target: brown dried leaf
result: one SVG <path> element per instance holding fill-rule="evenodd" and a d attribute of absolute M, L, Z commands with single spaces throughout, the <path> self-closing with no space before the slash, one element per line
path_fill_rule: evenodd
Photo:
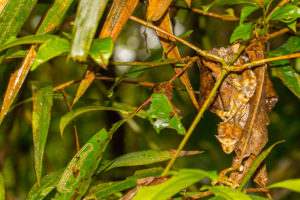
<path fill-rule="evenodd" d="M 113 3 L 106 20 L 100 33 L 99 38 L 111 37 L 114 42 L 115 40 L 121 31 L 123 27 L 134 10 L 138 2 L 138 0 L 114 0 Z"/>
<path fill-rule="evenodd" d="M 7 89 L 5 95 L 1 109 L 0 116 L 0 124 L 1 124 L 9 109 L 15 98 L 25 79 L 33 63 L 36 56 L 36 53 L 34 49 L 34 46 L 31 46 L 30 50 L 21 66 L 15 73 L 11 75 Z"/>
<path fill-rule="evenodd" d="M 215 80 L 210 70 L 206 67 L 202 65 L 200 60 L 197 60 L 197 62 L 199 70 L 200 77 L 199 96 L 199 107 L 201 108 L 209 95 L 215 83 Z M 211 99 L 210 105 L 215 101 L 215 97 Z M 208 108 L 210 107 L 209 105 Z"/>
<path fill-rule="evenodd" d="M 241 138 L 235 150 L 236 154 L 232 166 L 234 167 L 242 164 L 243 159 L 246 158 L 246 159 L 243 163 L 244 169 L 243 173 L 233 172 L 230 176 L 233 180 L 239 183 L 243 178 L 248 171 L 255 158 L 259 155 L 261 151 L 264 147 L 268 140 L 268 134 L 266 126 L 268 119 L 267 120 L 266 99 L 265 89 L 266 87 L 266 81 L 267 65 L 265 64 L 261 66 L 254 69 L 255 74 L 257 78 L 257 85 L 256 90 L 254 95 L 250 101 L 250 113 L 244 130 L 243 131 Z M 245 50 L 249 57 L 250 61 L 264 59 L 264 42 L 255 38 L 251 43 Z"/>
<path fill-rule="evenodd" d="M 192 88 L 187 72 L 184 72 L 180 78 L 181 81 L 184 85 L 185 86 L 190 98 L 192 101 L 197 110 L 199 110 L 199 106 Z M 169 13 L 166 13 L 158 22 L 157 20 L 157 25 L 162 29 L 170 33 L 172 33 L 171 21 L 170 20 Z M 157 31 L 157 34 L 159 37 L 162 47 L 165 48 L 169 47 L 175 40 L 172 38 L 168 37 L 168 36 Z M 180 59 L 180 55 L 177 47 L 176 46 L 172 46 L 172 47 L 167 53 L 167 57 L 172 59 Z M 174 67 L 175 72 L 178 72 L 182 69 Z"/>
<path fill-rule="evenodd" d="M 166 11 L 170 4 L 171 4 L 172 0 L 149 0 L 149 4 L 147 10 L 146 19 L 149 21 L 156 21 L 160 19 Z"/>
<path fill-rule="evenodd" d="M 84 79 L 81 81 L 76 93 L 75 97 L 72 104 L 74 105 L 85 92 L 91 84 L 95 78 L 95 72 L 96 70 L 94 69 L 98 67 L 93 67 L 95 68 L 88 68 L 85 72 Z"/>
<path fill-rule="evenodd" d="M 265 88 L 266 92 L 266 109 L 267 113 L 270 113 L 273 108 L 278 100 L 278 96 L 273 86 L 272 82 L 268 73 L 266 73 L 266 84 Z"/>

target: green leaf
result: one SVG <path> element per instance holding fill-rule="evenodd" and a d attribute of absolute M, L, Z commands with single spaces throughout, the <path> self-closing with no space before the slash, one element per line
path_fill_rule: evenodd
<path fill-rule="evenodd" d="M 282 7 L 281 7 L 274 12 L 270 17 L 271 20 L 280 20 L 287 23 L 288 22 L 290 22 L 300 17 L 300 8 L 297 6 L 290 3 L 291 4 L 287 4 Z"/>
<path fill-rule="evenodd" d="M 40 183 L 40 187 L 38 187 L 37 183 L 32 187 L 27 195 L 26 200 L 40 200 L 47 196 L 50 192 L 54 190 L 56 186 L 59 181 L 64 169 L 60 169 L 47 175 L 42 178 Z"/>
<path fill-rule="evenodd" d="M 58 25 L 60 25 L 66 14 L 71 5 L 74 0 L 55 0 L 51 7 L 47 12 L 47 14 L 42 23 L 39 27 L 36 34 L 39 35 L 47 33 L 54 30 Z"/>
<path fill-rule="evenodd" d="M 182 169 L 178 172 L 172 172 L 173 176 L 171 178 L 164 182 L 160 184 L 152 186 L 146 186 L 141 188 L 134 197 L 133 200 L 163 200 L 167 199 L 171 197 L 182 190 L 183 189 L 207 177 L 211 178 L 211 174 L 212 173 L 201 170 L 195 169 Z"/>
<path fill-rule="evenodd" d="M 114 168 L 120 167 L 131 166 L 146 165 L 161 162 L 168 160 L 172 158 L 174 154 L 174 150 L 167 150 L 163 151 L 157 150 L 146 150 L 144 151 L 134 152 L 123 155 L 117 158 L 105 165 L 99 168 L 97 172 L 98 173 L 102 172 L 103 170 L 107 171 Z M 202 152 L 199 151 L 182 151 L 179 156 L 194 155 Z"/>
<path fill-rule="evenodd" d="M 40 187 L 40 182 L 42 170 L 42 164 L 44 149 L 46 143 L 48 132 L 49 125 L 50 123 L 51 109 L 53 102 L 52 85 L 48 83 L 35 81 L 32 85 L 33 101 L 33 108 L 32 123 L 33 135 L 34 153 L 35 173 L 36 171 L 37 183 Z"/>
<path fill-rule="evenodd" d="M 222 186 L 204 186 L 200 189 L 207 189 L 211 191 L 217 196 L 223 197 L 224 199 L 229 200 L 242 200 L 240 199 L 247 200 L 251 200 L 251 198 L 249 196 L 244 193 L 233 189 L 228 187 Z"/>
<path fill-rule="evenodd" d="M 40 44 L 48 42 L 48 41 L 53 39 L 58 38 L 58 36 L 50 35 L 51 34 L 48 34 L 44 35 L 32 35 L 20 38 L 13 41 L 5 44 L 1 46 L 0 47 L 0 52 L 1 52 L 9 48 L 21 45 L 28 44 Z"/>
<path fill-rule="evenodd" d="M 292 92 L 299 98 L 300 98 L 300 78 L 299 74 L 294 71 L 291 66 L 291 65 L 287 59 L 285 60 L 273 61 L 272 64 L 276 65 L 272 69 L 277 75 L 281 80 L 289 89 Z M 268 57 L 275 57 L 290 54 L 296 52 L 300 50 L 300 38 L 298 37 L 290 37 L 287 41 L 278 48 L 276 50 L 269 52 Z"/>
<path fill-rule="evenodd" d="M 265 159 L 274 147 L 275 146 L 280 143 L 284 142 L 285 141 L 280 141 L 278 142 L 277 142 L 272 145 L 260 154 L 254 161 L 251 166 L 249 170 L 244 177 L 239 186 L 237 190 L 240 191 L 244 188 L 248 181 L 252 176 L 260 165 Z"/>
<path fill-rule="evenodd" d="M 106 68 L 109 62 L 109 60 L 113 52 L 113 43 L 112 38 L 108 37 L 101 39 L 95 39 L 93 42 L 89 53 L 92 59 L 98 64 L 102 67 Z"/>
<path fill-rule="evenodd" d="M 273 184 L 268 186 L 268 188 L 283 188 L 294 191 L 295 192 L 300 192 L 300 179 L 289 179 L 291 180 L 286 180 L 279 182 Z"/>
<path fill-rule="evenodd" d="M 69 51 L 70 45 L 68 40 L 61 38 L 55 38 L 53 39 L 48 41 L 39 47 L 38 53 L 34 63 L 31 68 L 32 72 L 34 70 L 40 65 L 46 62 L 51 59 Z"/>
<path fill-rule="evenodd" d="M 38 0 L 10 0 L 6 5 L 0 16 L 0 45 L 5 43 L 10 37 L 15 36 L 16 36 L 22 27 L 26 20 L 29 15 L 36 4 Z"/>
<path fill-rule="evenodd" d="M 104 152 L 107 145 L 113 136 L 104 129 L 102 129 L 91 138 L 80 150 L 73 158 L 68 165 L 65 170 L 58 183 L 57 188 L 58 193 L 55 197 L 56 200 L 60 199 L 61 200 L 65 200 L 74 199 L 72 200 L 80 199 L 84 195 L 88 188 L 91 181 L 92 176 L 97 168 L 98 165 L 102 157 L 102 153 Z"/>
<path fill-rule="evenodd" d="M 87 112 L 94 111 L 107 110 L 120 112 L 123 114 L 128 114 L 133 112 L 136 108 L 124 104 L 118 103 L 112 103 L 112 105 L 110 106 L 91 106 L 74 109 L 63 116 L 60 121 L 60 126 L 59 124 L 61 136 L 63 135 L 63 132 L 67 124 L 73 119 L 78 116 Z M 146 115 L 145 111 L 142 110 L 137 113 L 137 116 L 144 118 L 146 118 L 147 115 Z"/>
<path fill-rule="evenodd" d="M 76 60 L 85 61 L 88 54 L 99 22 L 105 9 L 108 0 L 95 0 L 91 1 L 87 0 L 80 0 L 78 7 L 74 24 L 73 34 L 74 36 L 72 42 L 71 53 L 71 57 Z"/>
<path fill-rule="evenodd" d="M 165 95 L 161 94 L 154 93 L 152 96 L 151 101 L 152 103 L 149 110 L 147 111 L 148 115 L 148 117 L 155 130 L 156 130 L 158 134 L 162 129 L 167 128 L 171 128 L 175 129 L 178 133 L 182 135 L 186 133 L 186 131 L 180 120 L 181 119 L 172 112 L 174 112 L 172 107 L 169 101 Z"/>
<path fill-rule="evenodd" d="M 5 200 L 5 186 L 4 179 L 1 173 L 0 174 L 0 200 Z"/>
<path fill-rule="evenodd" d="M 241 24 L 235 28 L 235 29 L 232 34 L 230 39 L 230 43 L 231 43 L 239 39 L 246 40 L 250 39 L 251 33 L 254 27 L 252 23 L 253 22 L 246 22 L 248 23 Z"/>
<path fill-rule="evenodd" d="M 130 188 L 137 186 L 137 180 L 143 178 L 145 178 L 151 176 L 158 176 L 164 171 L 160 168 L 149 168 L 151 169 L 141 170 L 136 172 L 134 176 L 128 177 L 126 180 L 114 182 L 102 183 L 98 184 L 90 188 L 88 195 L 87 194 L 86 199 L 89 199 L 89 197 L 95 197 L 100 199 L 105 197 Z"/>
<path fill-rule="evenodd" d="M 240 4 L 246 4 L 244 3 L 251 4 L 256 4 L 259 2 L 256 0 L 216 0 L 212 3 L 207 5 L 202 6 L 205 13 L 206 12 L 211 8 L 211 7 L 216 6 L 231 5 Z"/>
<path fill-rule="evenodd" d="M 241 11 L 240 22 L 238 23 L 242 24 L 249 15 L 260 8 L 260 6 L 256 5 L 251 4 L 244 6 Z"/>
<path fill-rule="evenodd" d="M 293 20 L 293 21 L 287 23 L 287 25 L 295 34 L 297 32 L 296 27 L 297 29 L 297 20 Z"/>
<path fill-rule="evenodd" d="M 247 195 L 253 200 L 270 200 L 270 199 L 259 196 L 253 195 Z"/>

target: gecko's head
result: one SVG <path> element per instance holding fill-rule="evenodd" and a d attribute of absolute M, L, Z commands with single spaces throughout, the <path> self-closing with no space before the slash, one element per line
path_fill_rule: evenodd
<path fill-rule="evenodd" d="M 239 141 L 239 137 L 232 135 L 216 135 L 216 137 L 221 144 L 223 150 L 226 154 L 230 154 L 235 148 L 238 141 Z"/>

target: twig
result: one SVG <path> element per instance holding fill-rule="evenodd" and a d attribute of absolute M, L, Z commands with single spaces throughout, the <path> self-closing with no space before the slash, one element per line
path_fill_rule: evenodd
<path fill-rule="evenodd" d="M 131 80 L 121 80 L 121 82 L 128 84 L 133 84 L 141 86 L 152 87 L 152 88 L 159 85 L 157 84 L 159 83 L 143 82 L 135 81 Z M 101 76 L 96 76 L 95 79 L 97 80 L 101 80 L 106 81 L 115 82 L 116 78 Z M 172 89 L 179 91 L 187 91 L 183 88 L 177 87 L 175 87 Z M 192 91 L 196 94 L 199 94 L 199 91 Z"/>
<path fill-rule="evenodd" d="M 268 62 L 279 60 L 294 58 L 300 57 L 300 53 L 293 53 L 295 54 L 291 54 L 277 57 L 268 58 L 255 61 L 251 62 L 252 63 L 247 63 L 243 65 L 239 66 L 231 66 L 230 69 L 232 71 L 241 71 L 245 69 L 260 65 L 265 63 Z"/>
<path fill-rule="evenodd" d="M 198 55 L 193 57 L 188 57 L 177 59 L 173 59 L 160 62 L 135 62 L 137 61 L 131 62 L 118 62 L 112 61 L 111 64 L 116 65 L 124 65 L 137 66 L 144 65 L 152 67 L 166 65 L 179 63 L 183 63 L 191 59 L 199 59 Z"/>
<path fill-rule="evenodd" d="M 221 63 L 224 65 L 226 64 L 225 60 L 217 56 L 207 52 L 188 42 L 184 40 L 183 39 L 176 36 L 150 23 L 138 18 L 134 16 L 130 16 L 129 19 L 131 19 L 131 20 L 141 24 L 155 30 L 160 32 L 168 36 L 173 38 L 178 41 L 191 48 L 197 52 L 200 55 L 210 59 Z"/>
<path fill-rule="evenodd" d="M 201 192 L 193 195 L 185 195 L 189 198 L 196 199 L 198 199 L 209 196 L 215 194 L 211 191 L 203 191 L 205 192 Z"/>
<path fill-rule="evenodd" d="M 190 60 L 185 66 L 172 77 L 168 82 L 170 84 L 172 84 L 176 78 L 177 78 L 181 75 L 182 75 L 183 72 L 195 62 L 195 60 Z"/>
<path fill-rule="evenodd" d="M 64 88 L 76 83 L 80 82 L 82 79 L 83 78 L 79 78 L 79 79 L 72 80 L 59 85 L 54 88 L 53 87 L 53 91 L 57 91 L 63 89 L 64 89 Z"/>
<path fill-rule="evenodd" d="M 222 69 L 220 76 L 214 86 L 208 97 L 205 101 L 202 107 L 196 117 L 192 123 L 183 139 L 179 145 L 175 153 L 164 170 L 162 174 L 162 176 L 165 176 L 172 166 L 177 158 L 179 154 L 185 145 L 192 133 L 196 127 L 196 126 L 200 120 L 203 114 L 209 105 L 217 90 L 221 84 L 223 80 L 228 73 L 228 71 L 224 69 Z"/>
<path fill-rule="evenodd" d="M 192 12 L 206 16 L 214 18 L 223 20 L 224 21 L 239 21 L 239 18 L 235 16 L 223 15 L 218 14 L 210 12 L 204 12 L 203 10 L 195 8 L 190 8 L 174 5 L 171 6 L 174 7 L 178 8 L 191 10 Z"/>
<path fill-rule="evenodd" d="M 280 30 L 267 35 L 266 38 L 266 40 L 272 39 L 273 38 L 279 36 L 288 32 L 290 32 L 290 30 L 287 26 L 286 28 L 280 29 Z M 300 27 L 300 26 L 299 22 L 297 25 L 296 23 L 296 27 Z M 297 36 L 297 33 L 293 33 L 296 34 Z"/>
<path fill-rule="evenodd" d="M 72 119 L 73 126 L 74 130 L 74 133 L 76 144 L 77 153 L 80 149 L 80 146 L 78 136 L 77 127 L 74 119 Z M 71 112 L 72 110 L 72 108 L 67 96 L 67 95 L 64 89 L 61 89 L 61 91 L 63 95 L 68 107 Z"/>

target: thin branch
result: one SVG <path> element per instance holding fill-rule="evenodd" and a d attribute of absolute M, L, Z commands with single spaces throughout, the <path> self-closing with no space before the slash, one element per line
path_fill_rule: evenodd
<path fill-rule="evenodd" d="M 224 21 L 239 21 L 239 18 L 235 16 L 226 15 L 222 15 L 210 12 L 204 12 L 203 10 L 195 8 L 190 8 L 174 5 L 171 6 L 174 7 L 178 8 L 191 10 L 192 12 L 206 16 L 214 18 L 223 20 Z"/>
<path fill-rule="evenodd" d="M 136 62 L 138 61 L 130 62 L 118 62 L 112 61 L 111 64 L 116 65 L 122 65 L 137 66 L 144 65 L 152 67 L 160 66 L 165 65 L 180 63 L 183 63 L 192 59 L 199 59 L 198 55 L 193 57 L 186 57 L 178 59 L 172 59 L 160 62 Z"/>
<path fill-rule="evenodd" d="M 54 88 L 53 87 L 53 91 L 57 91 L 63 89 L 64 89 L 64 88 L 76 83 L 80 82 L 82 79 L 83 78 L 77 78 L 79 79 L 72 80 L 59 85 Z"/>
<path fill-rule="evenodd" d="M 280 29 L 280 30 L 267 35 L 266 39 L 268 40 L 273 38 L 279 36 L 288 32 L 291 32 L 291 31 L 287 26 L 286 28 Z M 300 26 L 299 22 L 297 25 L 296 23 L 296 27 L 300 27 Z M 293 33 L 297 35 L 297 33 L 292 32 Z"/>
<path fill-rule="evenodd" d="M 196 61 L 191 59 L 189 62 L 187 62 L 185 66 L 172 77 L 168 82 L 170 84 L 172 84 L 176 78 L 177 79 L 181 74 L 182 76 L 182 73 L 184 73 L 186 69 L 192 65 L 192 64 Z"/>
<path fill-rule="evenodd" d="M 194 199 L 199 199 L 205 197 L 210 196 L 214 194 L 212 191 L 203 191 L 205 192 L 201 192 L 193 195 L 185 195 L 189 198 Z"/>
<path fill-rule="evenodd" d="M 76 144 L 77 153 L 80 149 L 80 146 L 78 136 L 77 127 L 74 119 L 72 119 L 73 129 L 74 127 L 74 133 Z M 69 109 L 69 111 L 72 111 L 72 108 L 67 96 L 67 95 L 64 89 L 61 89 L 61 91 L 63 95 Z"/>
<path fill-rule="evenodd" d="M 128 84 L 132 84 L 136 85 L 149 87 L 152 88 L 158 86 L 158 83 L 144 82 L 135 81 L 131 80 L 121 80 L 121 82 Z M 96 80 L 100 80 L 112 82 L 115 82 L 116 78 L 101 76 L 96 76 L 95 78 Z M 179 91 L 187 91 L 183 88 L 177 87 L 175 87 L 172 89 Z M 192 91 L 196 94 L 199 94 L 199 91 Z"/>
<path fill-rule="evenodd" d="M 225 60 L 219 57 L 201 49 L 194 45 L 184 40 L 183 39 L 176 36 L 150 23 L 138 18 L 134 16 L 130 16 L 129 19 L 131 19 L 131 20 L 141 24 L 145 26 L 160 32 L 168 36 L 173 38 L 178 41 L 194 50 L 200 55 L 210 59 L 221 63 L 224 65 L 226 64 Z"/>
<path fill-rule="evenodd" d="M 300 53 L 293 53 L 295 54 L 291 54 L 277 57 L 268 58 L 259 60 L 244 64 L 245 65 L 237 66 L 231 66 L 230 69 L 232 71 L 243 71 L 245 69 L 260 65 L 265 63 L 268 62 L 279 60 L 295 58 L 300 57 Z"/>

